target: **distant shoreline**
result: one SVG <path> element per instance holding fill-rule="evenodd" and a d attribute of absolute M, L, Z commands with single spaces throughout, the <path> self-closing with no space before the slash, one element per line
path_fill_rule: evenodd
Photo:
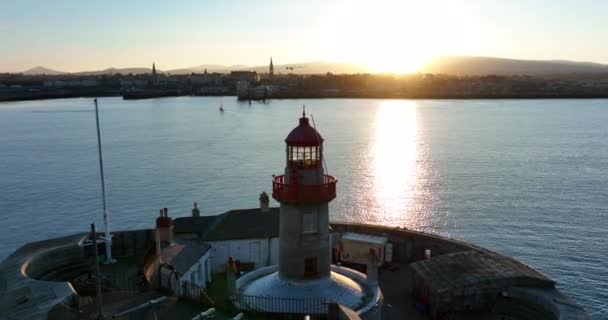
<path fill-rule="evenodd" d="M 375 95 L 336 95 L 311 94 L 307 95 L 298 95 L 272 96 L 268 100 L 310 99 L 410 99 L 414 100 L 423 99 L 452 100 L 492 100 L 533 99 L 608 99 L 608 94 L 599 94 L 595 95 L 587 94 L 538 95 L 438 95 Z M 119 94 L 91 94 L 38 94 L 26 95 L 0 96 L 0 102 L 11 102 L 73 98 L 117 97 L 124 97 Z M 135 100 L 187 96 L 194 96 L 209 97 L 218 95 L 190 95 L 160 94 L 158 95 L 146 95 L 139 97 L 129 97 L 124 100 Z M 237 95 L 222 95 L 225 97 L 233 97 L 237 99 Z M 242 100 L 241 101 L 246 102 L 249 100 Z"/>
<path fill-rule="evenodd" d="M 16 95 L 0 96 L 0 102 L 15 102 L 22 101 L 45 100 L 49 100 L 71 98 L 84 98 L 107 97 L 120 97 L 120 94 L 105 94 L 83 93 L 75 94 L 67 93 L 62 94 L 38 94 L 20 95 Z"/>

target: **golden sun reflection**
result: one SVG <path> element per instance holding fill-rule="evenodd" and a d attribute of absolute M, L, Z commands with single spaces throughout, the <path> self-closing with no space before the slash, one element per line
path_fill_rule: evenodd
<path fill-rule="evenodd" d="M 418 153 L 417 146 L 418 136 L 416 102 L 410 101 L 398 101 L 386 101 L 382 103 L 378 112 L 375 125 L 375 143 L 372 148 L 375 197 L 381 220 L 387 224 L 392 225 L 396 224 L 400 225 L 404 222 L 408 226 L 421 224 L 414 211 L 415 204 L 413 203 L 417 186 L 417 161 Z"/>

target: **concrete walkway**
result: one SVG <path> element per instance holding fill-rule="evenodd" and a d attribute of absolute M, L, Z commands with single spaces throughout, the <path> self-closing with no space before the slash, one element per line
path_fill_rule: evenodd
<path fill-rule="evenodd" d="M 388 269 L 382 269 L 379 276 L 379 283 L 384 296 L 384 303 L 382 317 L 383 320 L 429 320 L 430 318 L 426 315 L 422 314 L 415 309 L 413 300 L 410 297 L 410 292 L 411 270 L 407 264 L 396 264 L 392 271 Z"/>

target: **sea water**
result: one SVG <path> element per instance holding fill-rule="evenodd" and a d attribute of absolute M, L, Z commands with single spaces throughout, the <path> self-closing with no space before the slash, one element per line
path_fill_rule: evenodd
<path fill-rule="evenodd" d="M 303 104 L 323 138 L 327 172 L 339 179 L 336 199 L 329 206 L 332 221 L 359 222 L 405 227 L 470 241 L 521 260 L 558 281 L 558 287 L 590 311 L 596 319 L 608 319 L 608 127 L 608 99 L 589 100 L 392 100 L 372 99 L 274 100 L 263 103 L 239 103 L 232 97 L 224 97 L 225 112 L 219 112 L 219 98 L 183 97 L 128 101 L 117 98 L 99 98 L 103 151 L 111 225 L 114 230 L 152 228 L 159 208 L 168 207 L 171 217 L 190 215 L 192 202 L 198 202 L 203 214 L 218 214 L 232 209 L 257 207 L 259 192 L 271 192 L 271 175 L 283 173 L 285 162 L 284 138 L 298 123 Z M 52 100 L 0 103 L 0 259 L 26 242 L 86 231 L 91 221 L 102 227 L 101 197 L 93 100 L 89 99 Z"/>

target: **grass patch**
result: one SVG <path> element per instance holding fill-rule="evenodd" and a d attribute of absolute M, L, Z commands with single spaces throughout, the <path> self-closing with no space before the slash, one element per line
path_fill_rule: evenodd
<path fill-rule="evenodd" d="M 212 281 L 205 291 L 210 298 L 216 303 L 216 307 L 223 309 L 233 309 L 228 296 L 227 284 L 226 273 L 216 273 L 212 275 Z"/>

